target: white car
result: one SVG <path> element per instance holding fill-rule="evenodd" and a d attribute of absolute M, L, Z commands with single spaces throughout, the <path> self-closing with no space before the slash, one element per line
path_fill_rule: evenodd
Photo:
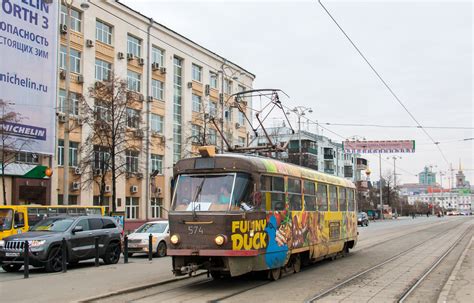
<path fill-rule="evenodd" d="M 148 254 L 149 242 L 149 235 L 152 234 L 152 239 L 153 255 L 155 256 L 162 257 L 166 256 L 167 249 L 167 245 L 169 242 L 169 222 L 166 220 L 159 220 L 145 223 L 128 236 L 128 256 L 131 257 L 135 253 L 144 253 Z"/>

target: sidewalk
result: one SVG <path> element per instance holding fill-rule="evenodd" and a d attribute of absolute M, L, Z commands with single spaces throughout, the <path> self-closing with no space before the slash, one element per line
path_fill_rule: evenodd
<path fill-rule="evenodd" d="M 69 269 L 67 273 L 63 273 L 45 274 L 40 271 L 36 271 L 31 274 L 29 279 L 23 279 L 23 272 L 13 273 L 0 272 L 0 285 L 1 301 L 6 302 L 72 302 L 142 285 L 156 283 L 175 278 L 171 271 L 171 257 L 159 258 L 154 258 L 152 262 L 142 256 L 136 258 L 129 258 L 129 264 L 123 264 L 123 258 L 115 265 L 102 265 L 99 267 L 94 267 L 93 262 L 88 262 L 75 268 Z"/>

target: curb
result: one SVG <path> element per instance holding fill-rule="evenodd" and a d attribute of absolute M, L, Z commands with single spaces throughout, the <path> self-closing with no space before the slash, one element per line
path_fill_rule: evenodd
<path fill-rule="evenodd" d="M 202 275 L 207 274 L 207 272 L 202 272 L 196 274 L 191 277 L 187 276 L 179 278 L 176 278 L 148 284 L 137 286 L 132 287 L 116 291 L 112 291 L 101 295 L 87 298 L 78 300 L 73 302 L 79 303 L 95 301 L 115 296 L 129 293 L 153 287 L 169 284 L 171 283 L 189 279 L 193 277 L 201 276 Z"/>
<path fill-rule="evenodd" d="M 448 296 L 450 292 L 455 281 L 457 275 L 466 256 L 468 251 L 469 251 L 474 239 L 474 237 L 471 237 L 471 239 L 466 247 L 463 252 L 455 266 L 448 279 L 441 291 L 438 297 L 437 303 L 443 303 L 448 301 Z"/>

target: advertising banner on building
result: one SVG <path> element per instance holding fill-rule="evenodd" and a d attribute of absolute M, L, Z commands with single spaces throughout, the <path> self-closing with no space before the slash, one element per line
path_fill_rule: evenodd
<path fill-rule="evenodd" d="M 0 8 L 0 99 L 4 105 L 0 126 L 2 130 L 2 135 L 11 138 L 9 147 L 44 154 L 54 154 L 55 122 L 55 105 L 57 86 L 57 67 L 58 5 L 59 1 L 36 0 L 32 1 L 2 0 Z M 17 113 L 12 119 L 7 116 L 5 111 Z"/>
<path fill-rule="evenodd" d="M 365 153 L 411 153 L 415 152 L 415 140 L 387 140 L 383 141 L 343 141 L 343 148 L 345 153 L 356 153 L 360 154 Z"/>

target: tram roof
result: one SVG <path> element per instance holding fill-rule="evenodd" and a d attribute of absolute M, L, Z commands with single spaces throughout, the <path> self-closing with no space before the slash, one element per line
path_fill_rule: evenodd
<path fill-rule="evenodd" d="M 308 168 L 270 158 L 260 156 L 234 153 L 216 154 L 214 157 L 208 158 L 199 157 L 180 160 L 176 165 L 175 170 L 177 173 L 190 172 L 189 170 L 200 170 L 217 169 L 256 172 L 270 174 L 284 175 L 292 177 L 301 178 L 337 185 L 354 188 L 356 187 L 352 182 L 346 179 L 324 173 Z M 212 162 L 212 167 L 205 165 Z"/>

